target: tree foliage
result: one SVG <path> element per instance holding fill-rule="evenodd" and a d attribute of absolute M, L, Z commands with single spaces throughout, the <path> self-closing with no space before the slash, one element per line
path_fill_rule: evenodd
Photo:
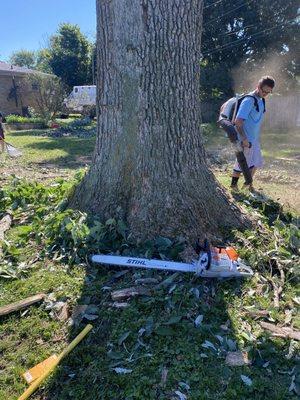
<path fill-rule="evenodd" d="M 36 54 L 34 51 L 30 51 L 25 49 L 21 49 L 21 50 L 13 52 L 9 58 L 9 62 L 13 65 L 19 66 L 21 67 L 34 68 L 36 64 Z"/>
<path fill-rule="evenodd" d="M 64 83 L 70 88 L 76 85 L 83 85 L 90 84 L 92 79 L 91 62 L 91 45 L 87 38 L 82 34 L 78 25 L 73 25 L 68 23 L 64 23 L 59 26 L 58 32 L 50 38 L 49 57 L 49 64 L 54 74 L 61 78 Z"/>
<path fill-rule="evenodd" d="M 51 73 L 53 72 L 49 63 L 50 57 L 50 53 L 48 48 L 44 48 L 37 51 L 31 51 L 24 49 L 17 51 L 13 52 L 9 58 L 9 62 L 13 65 L 19 66 L 21 67 L 25 67 L 46 73 Z"/>
<path fill-rule="evenodd" d="M 39 50 L 36 52 L 36 64 L 35 69 L 42 72 L 52 74 L 53 72 L 50 65 L 49 60 L 50 62 L 50 53 L 48 48 L 44 48 Z"/>

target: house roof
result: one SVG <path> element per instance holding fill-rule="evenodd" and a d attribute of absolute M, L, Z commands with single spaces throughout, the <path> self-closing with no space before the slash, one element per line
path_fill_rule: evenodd
<path fill-rule="evenodd" d="M 16 66 L 9 63 L 3 62 L 5 61 L 0 61 L 0 75 L 22 75 L 34 73 L 40 73 L 42 72 L 38 71 L 24 67 Z"/>

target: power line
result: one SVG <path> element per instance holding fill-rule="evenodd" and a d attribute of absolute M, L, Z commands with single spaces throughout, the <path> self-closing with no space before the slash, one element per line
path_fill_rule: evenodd
<path fill-rule="evenodd" d="M 210 8 L 210 7 L 214 6 L 214 5 L 219 3 L 225 0 L 219 0 L 211 4 L 204 7 L 204 9 Z"/>
<path fill-rule="evenodd" d="M 230 43 L 226 44 L 222 46 L 219 46 L 216 48 L 208 50 L 202 53 L 203 55 L 212 54 L 226 49 L 231 47 L 235 47 L 239 44 L 244 41 L 250 41 L 253 36 L 261 35 L 266 32 L 272 30 L 276 29 L 276 28 L 279 29 L 279 27 L 274 27 L 274 28 L 270 28 L 253 34 L 248 37 L 239 39 Z"/>
<path fill-rule="evenodd" d="M 250 28 L 251 27 L 256 26 L 256 24 L 250 24 L 252 25 L 248 25 L 244 27 L 240 27 L 240 28 L 236 30 L 218 34 L 217 36 L 229 36 L 240 32 Z"/>
<path fill-rule="evenodd" d="M 208 50 L 201 54 L 203 55 L 212 54 L 223 50 L 230 47 L 234 47 L 238 45 L 241 42 L 246 40 L 250 40 L 255 36 L 263 34 L 263 33 L 277 29 L 281 29 L 285 26 L 290 22 L 294 21 L 294 19 L 287 21 L 287 23 L 285 25 L 281 24 L 281 26 L 277 26 L 270 28 L 254 33 L 248 37 L 244 38 L 238 39 L 237 40 L 219 47 L 211 49 Z"/>
<path fill-rule="evenodd" d="M 211 23 L 222 18 L 227 15 L 228 15 L 234 11 L 236 11 L 236 10 L 241 8 L 246 5 L 248 5 L 254 0 L 249 0 L 247 1 L 225 13 L 213 19 L 208 21 L 208 24 L 204 24 L 204 27 L 207 26 L 211 25 Z"/>
<path fill-rule="evenodd" d="M 233 31 L 223 32 L 213 36 L 217 37 L 222 36 L 226 37 L 231 35 L 236 34 L 250 28 L 251 27 L 257 26 L 257 24 L 251 24 L 244 27 L 245 26 L 243 26 Z"/>
<path fill-rule="evenodd" d="M 233 31 L 229 31 L 225 33 L 223 33 L 223 32 L 215 36 L 229 36 L 235 34 L 251 27 L 256 26 L 256 24 L 249 24 L 251 25 L 243 26 Z M 278 12 L 274 14 L 273 13 L 272 18 L 273 18 L 281 15 L 281 12 Z M 297 18 L 297 17 L 298 16 L 294 17 Z"/>

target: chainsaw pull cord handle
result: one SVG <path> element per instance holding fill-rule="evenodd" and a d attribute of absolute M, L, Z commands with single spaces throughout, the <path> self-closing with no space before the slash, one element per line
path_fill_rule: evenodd
<path fill-rule="evenodd" d="M 210 247 L 209 243 L 207 239 L 204 239 L 203 245 L 200 244 L 200 240 L 197 241 L 196 245 L 196 249 L 195 249 L 199 256 L 199 258 L 196 264 L 196 273 L 197 275 L 201 275 L 204 271 L 209 269 L 211 265 L 212 256 Z"/>

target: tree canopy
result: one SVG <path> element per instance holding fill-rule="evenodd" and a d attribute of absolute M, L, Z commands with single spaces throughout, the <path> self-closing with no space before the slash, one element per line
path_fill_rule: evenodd
<path fill-rule="evenodd" d="M 36 64 L 36 54 L 34 51 L 30 51 L 25 49 L 21 49 L 21 50 L 13 52 L 10 57 L 9 61 L 12 65 L 16 65 L 21 67 L 34 68 Z"/>
<path fill-rule="evenodd" d="M 68 23 L 64 23 L 59 26 L 58 32 L 50 38 L 49 55 L 49 64 L 54 74 L 61 78 L 64 83 L 71 88 L 75 85 L 81 85 L 90 84 L 92 80 L 91 55 L 91 45 L 87 38 L 82 34 L 78 25 L 73 25 Z"/>
<path fill-rule="evenodd" d="M 273 74 L 276 79 L 276 91 L 284 92 L 299 87 L 300 62 L 299 64 L 299 17 L 297 1 L 291 0 L 266 0 L 262 2 L 257 0 L 206 0 L 203 9 L 202 57 L 201 61 L 201 99 L 203 103 L 210 103 L 216 112 L 222 102 L 236 91 L 246 91 L 251 87 L 259 76 L 266 73 Z M 36 52 L 23 49 L 12 54 L 10 62 L 17 65 L 23 66 L 58 75 L 69 88 L 75 85 L 95 84 L 96 64 L 95 47 L 80 30 L 79 26 L 67 23 L 62 23 L 55 34 L 50 38 L 49 46 Z"/>

